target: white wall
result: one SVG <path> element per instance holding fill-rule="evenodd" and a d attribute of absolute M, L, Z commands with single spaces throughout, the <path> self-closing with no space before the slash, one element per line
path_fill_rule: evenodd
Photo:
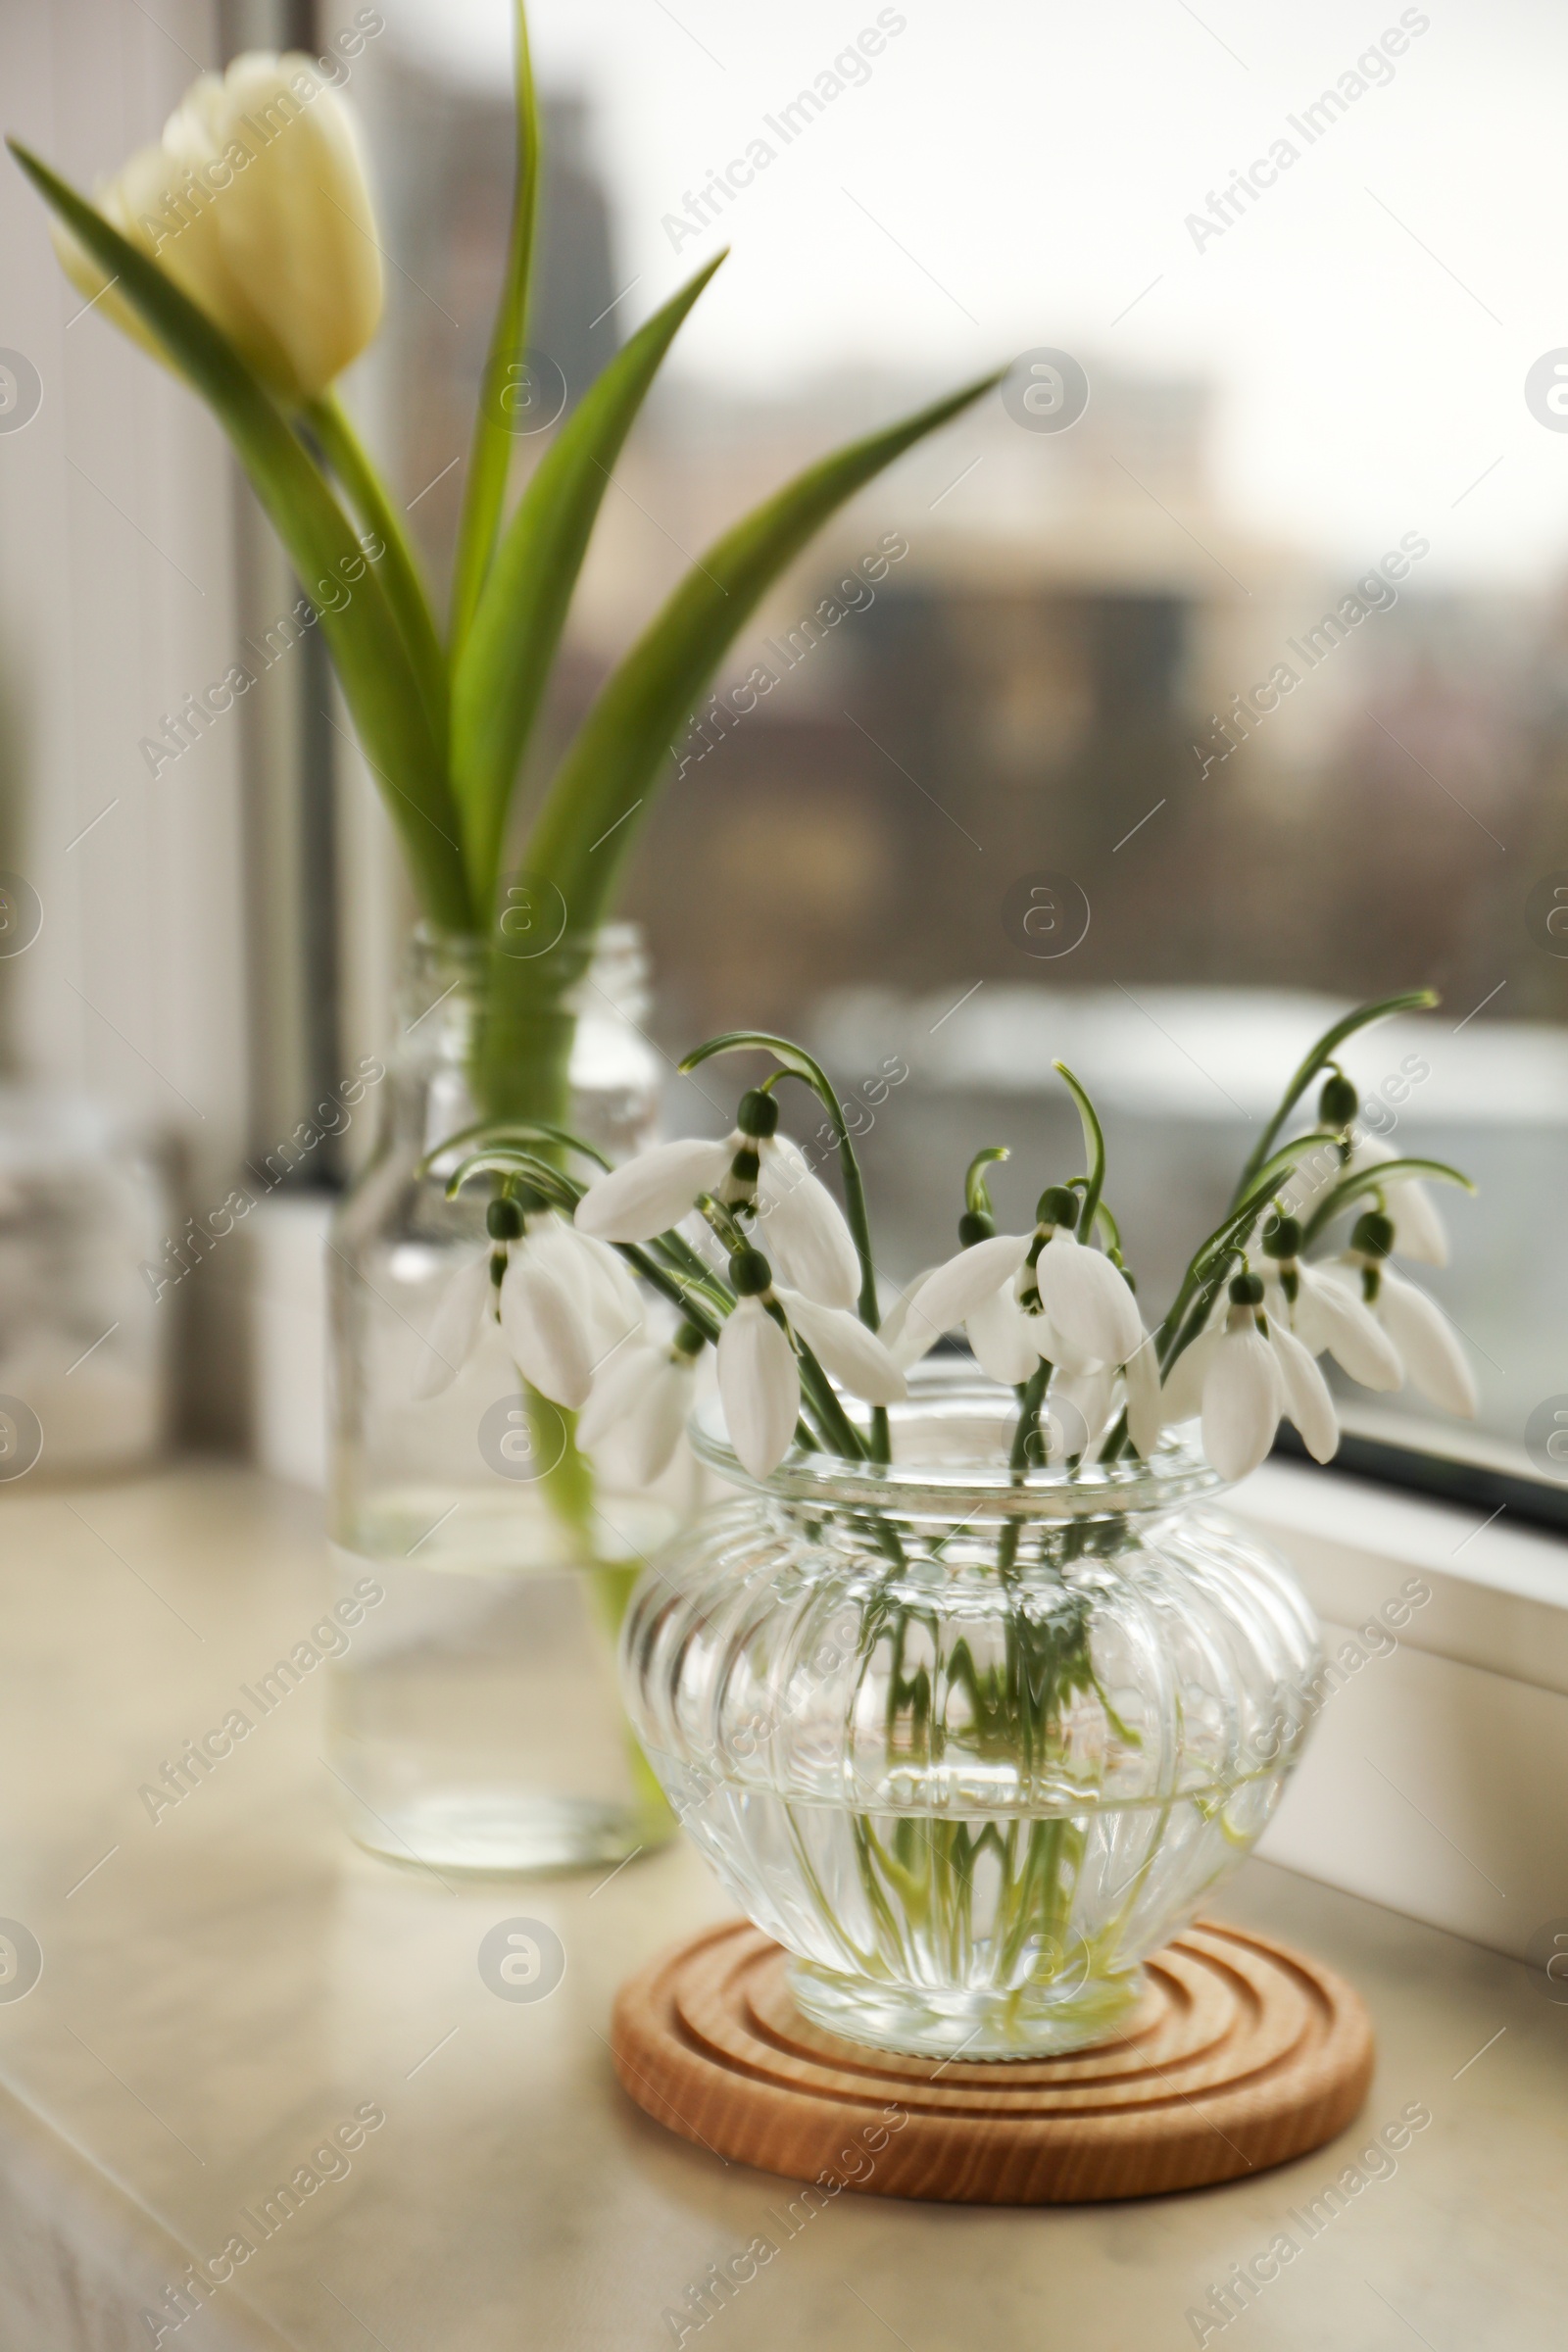
<path fill-rule="evenodd" d="M 27 355 L 43 383 L 40 410 L 24 429 L 0 433 L 0 738 L 6 749 L 7 808 L 0 862 L 22 872 L 41 897 L 45 919 L 35 946 L 0 969 L 0 996 L 10 1058 L 23 1072 L 83 1086 L 181 1148 L 195 1198 L 220 1200 L 245 1142 L 248 1094 L 238 719 L 232 714 L 154 780 L 137 744 L 181 698 L 222 675 L 237 642 L 232 549 L 233 468 L 220 433 L 195 399 L 91 311 L 62 277 L 49 245 L 43 205 L 9 157 L 0 162 L 0 248 L 6 259 L 0 342 Z M 217 58 L 216 9 L 205 0 L 159 0 L 158 16 L 101 0 L 51 0 L 0 12 L 0 79 L 6 127 L 84 187 L 155 133 L 196 70 Z"/>

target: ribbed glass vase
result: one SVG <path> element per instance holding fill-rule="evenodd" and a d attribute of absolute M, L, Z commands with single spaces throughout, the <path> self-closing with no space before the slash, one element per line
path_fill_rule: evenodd
<path fill-rule="evenodd" d="M 888 1469 L 797 1452 L 760 1489 L 743 1473 L 712 1419 L 698 1422 L 698 1451 L 746 1494 L 693 1526 L 640 1582 L 623 1629 L 622 1677 L 629 1712 L 673 1808 L 739 1904 L 792 1954 L 795 1995 L 808 2017 L 850 2038 L 923 2055 L 1004 2058 L 1067 2050 L 1112 2035 L 1140 1994 L 1142 1963 L 1190 1919 L 1261 1834 L 1307 1731 L 1318 1653 L 1314 1622 L 1284 1562 L 1212 1504 L 1218 1477 L 1187 1446 L 1168 1441 L 1155 1463 L 1008 1472 L 1016 1401 L 959 1358 L 925 1366 L 893 1416 L 894 1461 Z"/>

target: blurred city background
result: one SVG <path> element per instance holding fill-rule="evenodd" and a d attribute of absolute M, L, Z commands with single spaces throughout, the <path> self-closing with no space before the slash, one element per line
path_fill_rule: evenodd
<path fill-rule="evenodd" d="M 848 1092 L 895 1061 L 908 1074 L 864 1115 L 863 1147 L 894 1277 L 949 1249 L 965 1148 L 978 1131 L 1014 1152 L 996 1188 L 1005 1216 L 1076 1164 L 1075 1126 L 1050 1063 L 1067 1057 L 1104 1105 L 1115 1200 L 1148 1301 L 1160 1302 L 1302 1046 L 1351 1000 L 1430 983 L 1442 1012 L 1370 1034 L 1348 1057 L 1387 1141 L 1469 1167 L 1480 1198 L 1446 1197 L 1455 1260 L 1432 1285 L 1471 1344 L 1484 1394 L 1480 1451 L 1522 1462 L 1531 1416 L 1568 1385 L 1568 1249 L 1558 1212 L 1568 1137 L 1568 944 L 1547 923 L 1568 864 L 1568 435 L 1527 371 L 1567 337 L 1556 210 L 1531 150 L 1550 146 L 1542 74 L 1515 55 L 1568 35 L 1528 0 L 1457 25 L 1409 8 L 1376 24 L 1336 4 L 1305 26 L 1139 3 L 1095 26 L 1009 6 L 970 19 L 807 5 L 784 26 L 721 6 L 543 0 L 534 13 L 548 136 L 543 257 L 519 474 L 628 331 L 725 238 L 735 244 L 616 469 L 577 606 L 541 771 L 617 653 L 722 526 L 822 450 L 991 366 L 1017 361 L 1010 381 L 852 507 L 744 634 L 679 743 L 629 891 L 653 959 L 656 1041 L 671 1055 L 714 1029 L 757 1024 L 808 1038 Z M 438 579 L 445 578 L 509 207 L 512 132 L 502 0 L 388 0 L 359 74 L 388 238 L 389 324 L 352 388 Z M 244 746 L 246 958 L 227 1012 L 246 1073 L 230 1122 L 260 1152 L 384 1033 L 386 981 L 409 910 L 310 652 Z M 177 1192 L 212 1142 L 101 1033 L 77 1059 L 105 1102 L 125 1102 Z M 145 792 L 133 747 L 151 704 L 123 671 L 91 668 L 93 616 L 74 607 L 86 694 L 117 699 L 116 749 L 81 807 Z M 4 865 L 30 873 L 43 814 L 25 722 L 11 730 Z M 239 612 L 286 600 L 286 582 L 239 502 Z M 342 1177 L 368 1140 L 363 1119 L 300 1174 L 301 1194 Z M 35 1066 L 46 1027 L 8 990 L 13 1061 Z M 156 124 L 141 104 L 134 128 L 66 162 L 87 179 Z M 711 1116 L 700 1092 L 671 1083 L 670 1120 Z M 1369 1430 L 1420 1411 L 1404 1396 L 1362 1411 Z M 94 466 L 85 395 L 70 462 Z M 13 647 L 7 699 L 28 704 Z"/>

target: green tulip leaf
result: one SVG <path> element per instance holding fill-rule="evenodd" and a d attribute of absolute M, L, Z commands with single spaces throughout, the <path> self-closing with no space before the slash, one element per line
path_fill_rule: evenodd
<path fill-rule="evenodd" d="M 474 424 L 453 581 L 449 635 L 454 657 L 463 645 L 482 593 L 493 556 L 514 442 L 502 417 L 502 404 L 510 368 L 521 363 L 526 332 L 540 173 L 540 128 L 524 0 L 514 0 L 515 172 L 508 253 L 502 290 L 494 319 Z"/>
<path fill-rule="evenodd" d="M 642 326 L 601 373 L 544 454 L 506 531 L 457 661 L 453 688 L 453 769 L 474 904 L 487 919 L 494 898 L 509 803 L 558 649 L 567 610 L 615 459 L 674 336 L 723 258 L 721 253 Z"/>
<path fill-rule="evenodd" d="M 675 734 L 693 710 L 718 663 L 767 590 L 837 509 L 917 441 L 954 417 L 1001 379 L 992 374 L 814 465 L 724 534 L 698 562 L 608 680 L 575 736 L 553 782 L 528 847 L 529 867 L 559 887 L 578 932 L 589 932 L 599 920 Z"/>

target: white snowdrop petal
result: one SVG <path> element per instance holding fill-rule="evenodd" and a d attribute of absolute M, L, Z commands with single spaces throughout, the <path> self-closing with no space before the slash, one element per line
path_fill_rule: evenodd
<path fill-rule="evenodd" d="M 1016 1272 L 1028 1254 L 1032 1237 L 998 1235 L 963 1250 L 929 1275 L 909 1303 L 893 1354 L 905 1370 L 926 1353 L 942 1335 L 961 1324 Z"/>
<path fill-rule="evenodd" d="M 714 1191 L 727 1171 L 733 1152 L 729 1142 L 682 1139 L 653 1146 L 592 1183 L 578 1201 L 574 1220 L 579 1230 L 607 1242 L 641 1243 L 678 1224 L 701 1193 Z"/>
<path fill-rule="evenodd" d="M 1128 1429 L 1134 1446 L 1146 1461 L 1153 1454 L 1163 1431 L 1165 1412 L 1160 1384 L 1157 1351 L 1152 1337 L 1147 1339 L 1128 1360 L 1125 1369 Z"/>
<path fill-rule="evenodd" d="M 652 1484 L 667 1467 L 683 1437 L 695 1391 L 695 1373 L 688 1359 L 666 1361 L 656 1376 L 632 1421 L 633 1453 L 631 1466 L 634 1477 L 639 1484 Z"/>
<path fill-rule="evenodd" d="M 760 1141 L 756 1239 L 778 1276 L 821 1304 L 850 1308 L 859 1296 L 861 1277 L 858 1255 L 843 1213 L 827 1189 L 810 1172 L 799 1148 L 783 1135 Z"/>
<path fill-rule="evenodd" d="M 1469 1418 L 1476 1414 L 1479 1399 L 1474 1375 L 1451 1325 L 1435 1302 L 1423 1291 L 1395 1274 L 1385 1265 L 1382 1271 L 1378 1301 L 1379 1314 L 1403 1360 L 1412 1385 L 1439 1408 Z"/>
<path fill-rule="evenodd" d="M 847 1310 L 821 1306 L 800 1292 L 781 1286 L 774 1286 L 794 1329 L 829 1374 L 854 1395 L 877 1406 L 901 1401 L 907 1394 L 905 1376 L 881 1340 Z"/>
<path fill-rule="evenodd" d="M 645 1305 L 632 1271 L 614 1249 L 594 1237 L 581 1237 L 566 1228 L 569 1246 L 579 1249 L 586 1256 L 594 1316 L 617 1334 L 642 1328 Z"/>
<path fill-rule="evenodd" d="M 1058 1442 L 1063 1456 L 1087 1451 L 1100 1439 L 1110 1419 L 1115 1374 L 1109 1365 L 1101 1365 L 1089 1371 L 1054 1374 L 1047 1395 L 1047 1415 L 1058 1423 Z"/>
<path fill-rule="evenodd" d="M 1024 1321 L 1038 1355 L 1063 1372 L 1087 1372 L 1104 1360 L 1092 1349 L 1075 1344 L 1053 1324 L 1049 1316 L 1037 1308 L 1025 1315 Z M 1032 1281 L 1032 1276 L 1026 1267 L 1020 1274 L 1013 1289 Z"/>
<path fill-rule="evenodd" d="M 1354 1290 L 1348 1283 L 1314 1267 L 1300 1267 L 1300 1288 L 1292 1321 L 1297 1335 L 1313 1355 L 1328 1350 L 1352 1379 L 1379 1394 L 1399 1388 L 1405 1373 L 1395 1345 Z"/>
<path fill-rule="evenodd" d="M 1208 1362 L 1202 1389 L 1202 1443 L 1205 1455 L 1223 1479 L 1234 1482 L 1246 1476 L 1265 1458 L 1272 1445 L 1284 1400 L 1282 1377 L 1272 1350 L 1255 1328 L 1228 1331 L 1218 1339 Z"/>
<path fill-rule="evenodd" d="M 755 1297 L 742 1298 L 724 1324 L 716 1348 L 718 1388 L 730 1440 L 737 1458 L 754 1478 L 764 1479 L 778 1466 L 790 1448 L 800 1408 L 799 1374 L 794 1352 L 786 1335 Z"/>
<path fill-rule="evenodd" d="M 1078 1244 L 1074 1236 L 1059 1228 L 1043 1249 L 1034 1270 L 1044 1311 L 1068 1342 L 1107 1363 L 1122 1364 L 1142 1344 L 1144 1333 L 1134 1295 L 1117 1269 L 1098 1250 Z"/>
<path fill-rule="evenodd" d="M 643 1326 L 643 1299 L 624 1263 L 607 1244 L 581 1234 L 554 1214 L 530 1220 L 522 1247 L 539 1265 L 546 1265 L 576 1298 L 594 1370 L 630 1340 L 641 1335 Z"/>
<path fill-rule="evenodd" d="M 1203 1385 L 1209 1364 L 1222 1335 L 1218 1330 L 1208 1329 L 1187 1347 L 1171 1368 L 1161 1387 L 1163 1421 L 1167 1427 L 1192 1419 L 1201 1410 Z"/>
<path fill-rule="evenodd" d="M 1269 1319 L 1269 1341 L 1278 1361 L 1286 1392 L 1287 1413 L 1315 1460 L 1328 1462 L 1338 1449 L 1340 1432 L 1332 1396 L 1314 1357 L 1282 1321 Z"/>
<path fill-rule="evenodd" d="M 575 1435 L 580 1445 L 591 1449 L 633 1415 L 646 1389 L 661 1367 L 664 1351 L 643 1342 L 618 1352 L 596 1376 L 588 1402 L 583 1406 Z"/>
<path fill-rule="evenodd" d="M 1040 1319 L 1026 1317 L 1017 1306 L 1009 1284 L 1004 1282 L 1001 1287 L 971 1309 L 965 1320 L 965 1333 L 976 1359 L 989 1377 L 1007 1386 L 1016 1386 L 1028 1380 L 1038 1367 L 1041 1355 L 1036 1327 Z"/>
<path fill-rule="evenodd" d="M 417 1401 L 427 1401 L 445 1391 L 457 1377 L 477 1342 L 491 1286 L 488 1250 L 475 1260 L 462 1267 L 447 1283 L 432 1317 L 413 1384 L 413 1397 Z"/>
<path fill-rule="evenodd" d="M 879 1336 L 890 1350 L 894 1348 L 903 1330 L 911 1300 L 935 1269 L 925 1268 L 911 1280 L 902 1293 L 895 1294 L 891 1303 L 881 1317 Z"/>
<path fill-rule="evenodd" d="M 585 1321 L 581 1290 L 560 1263 L 526 1245 L 513 1249 L 501 1289 L 500 1316 L 506 1344 L 523 1377 L 547 1398 L 569 1409 L 577 1410 L 588 1400 L 595 1365 L 594 1351 Z"/>

